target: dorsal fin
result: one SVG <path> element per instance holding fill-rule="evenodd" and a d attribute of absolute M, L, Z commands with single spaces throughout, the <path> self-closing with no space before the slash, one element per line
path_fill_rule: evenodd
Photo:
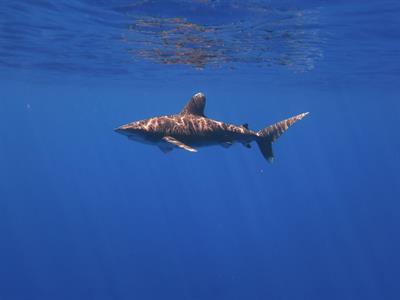
<path fill-rule="evenodd" d="M 245 129 L 249 129 L 248 124 L 249 123 L 245 123 L 240 126 L 244 127 Z"/>
<path fill-rule="evenodd" d="M 205 107 L 206 99 L 203 93 L 199 92 L 192 96 L 182 111 L 181 114 L 190 114 L 204 117 L 204 111 Z"/>

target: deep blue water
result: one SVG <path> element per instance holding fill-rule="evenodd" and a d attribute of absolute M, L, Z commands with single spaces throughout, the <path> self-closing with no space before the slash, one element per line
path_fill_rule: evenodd
<path fill-rule="evenodd" d="M 141 300 L 222 299 L 323 299 L 354 300 L 400 299 L 400 134 L 400 3 L 396 1 L 322 1 L 316 0 L 224 1 L 33 0 L 0 2 L 0 300 L 29 299 L 136 299 Z M 178 150 L 166 155 L 155 147 L 132 142 L 111 130 L 124 123 L 152 116 L 179 112 L 192 94 L 203 91 L 207 98 L 206 114 L 213 118 L 236 124 L 248 123 L 251 129 L 257 130 L 289 116 L 310 110 L 310 115 L 295 125 L 274 144 L 275 162 L 270 166 L 255 147 L 248 149 L 239 145 L 226 149 L 219 147 L 202 148 L 195 154 Z"/>

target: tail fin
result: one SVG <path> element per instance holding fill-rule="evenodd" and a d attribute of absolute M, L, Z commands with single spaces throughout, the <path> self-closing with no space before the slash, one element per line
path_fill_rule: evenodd
<path fill-rule="evenodd" d="M 265 159 L 267 159 L 271 163 L 274 159 L 272 148 L 272 143 L 291 126 L 291 125 L 305 117 L 309 113 L 307 112 L 292 117 L 274 124 L 261 130 L 257 133 L 258 137 L 257 143 Z"/>

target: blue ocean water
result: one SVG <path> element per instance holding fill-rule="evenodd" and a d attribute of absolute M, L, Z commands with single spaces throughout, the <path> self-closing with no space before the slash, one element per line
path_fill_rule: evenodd
<path fill-rule="evenodd" d="M 322 299 L 355 300 L 400 299 L 400 178 L 400 144 L 399 133 L 400 107 L 400 3 L 396 1 L 376 1 L 270 0 L 266 1 L 182 0 L 112 0 L 0 1 L 0 300 L 29 299 L 136 299 L 141 300 L 222 299 Z M 251 129 L 258 130 L 277 121 L 308 110 L 311 115 L 296 124 L 274 144 L 275 162 L 269 165 L 255 146 L 249 150 L 239 145 L 226 149 L 219 147 L 200 148 L 196 154 L 177 150 L 165 155 L 158 148 L 129 141 L 112 130 L 119 125 L 148 117 L 179 112 L 191 95 L 201 90 L 207 97 L 206 115 L 233 124 L 249 123 Z"/>

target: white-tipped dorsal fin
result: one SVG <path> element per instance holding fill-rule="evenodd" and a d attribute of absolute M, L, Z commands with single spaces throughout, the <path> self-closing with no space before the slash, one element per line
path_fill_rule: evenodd
<path fill-rule="evenodd" d="M 205 117 L 204 112 L 206 100 L 205 96 L 203 93 L 199 92 L 192 96 L 182 111 L 181 114 L 190 114 Z"/>

